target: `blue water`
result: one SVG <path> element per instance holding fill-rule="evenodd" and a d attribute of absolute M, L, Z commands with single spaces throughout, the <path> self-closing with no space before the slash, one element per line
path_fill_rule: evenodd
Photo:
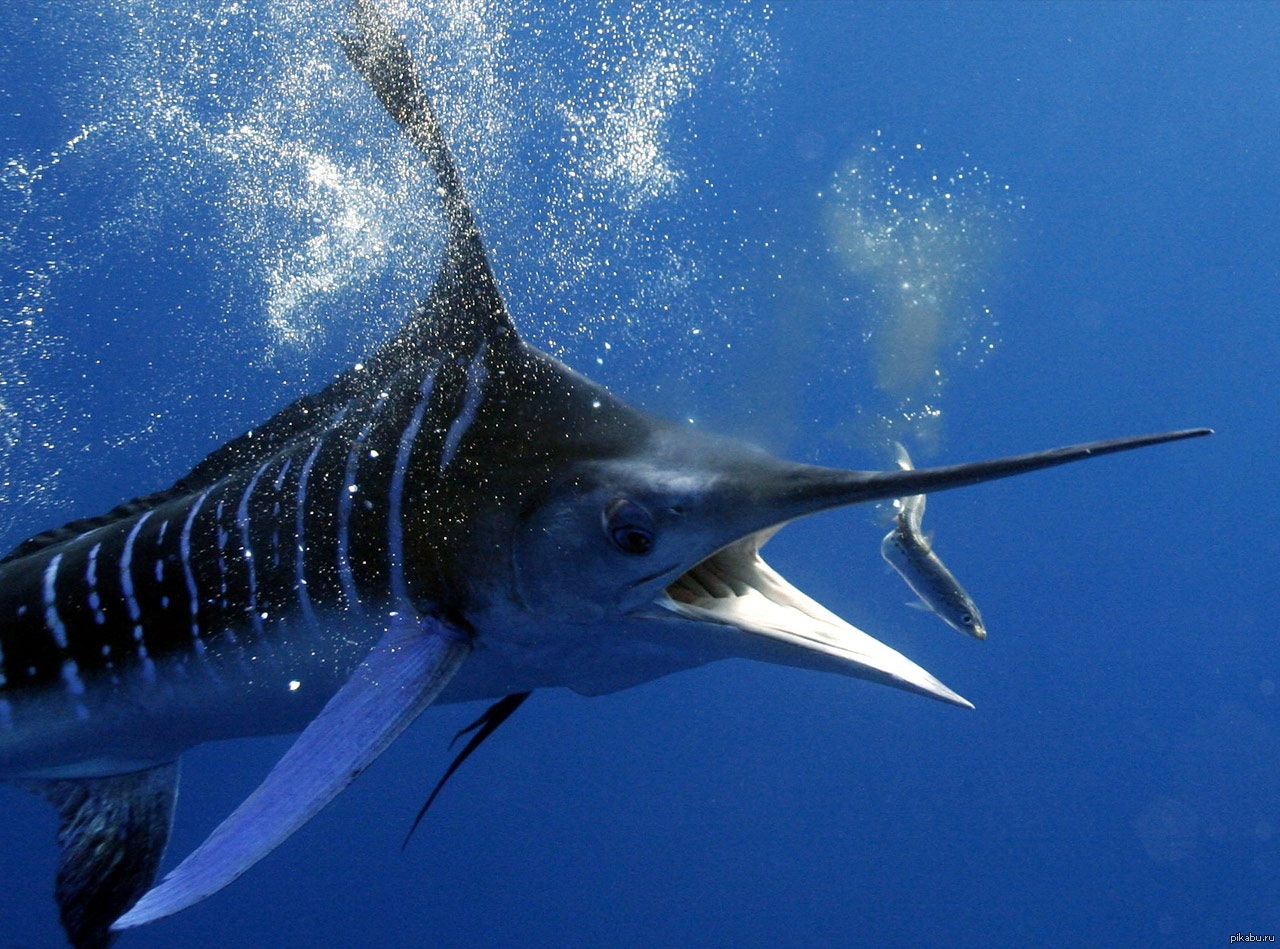
<path fill-rule="evenodd" d="M 1272 606 L 1275 588 L 1280 194 L 1274 171 L 1280 131 L 1280 6 L 1269 4 L 790 4 L 774 6 L 424 4 L 407 0 L 394 15 L 427 69 L 515 318 L 527 337 L 655 412 L 752 438 L 792 458 L 857 467 L 890 465 L 889 438 L 908 441 L 920 463 L 965 460 L 1129 433 L 1210 424 L 1217 435 L 931 498 L 925 526 L 983 611 L 991 638 L 975 643 L 905 605 L 910 592 L 878 559 L 884 511 L 841 511 L 788 527 L 767 548 L 770 561 L 813 597 L 917 660 L 977 705 L 972 713 L 858 681 L 744 663 L 714 665 L 603 698 L 537 693 L 458 775 L 404 854 L 398 843 L 475 707 L 433 709 L 324 813 L 243 879 L 203 905 L 121 939 L 120 946 L 551 946 L 1208 945 L 1280 928 L 1280 703 Z M 329 40 L 343 7 L 334 2 L 119 0 L 84 6 L 8 0 L 0 11 L 0 536 L 4 543 L 167 484 L 207 453 L 385 339 L 430 279 L 441 232 L 417 165 Z M 0 789 L 0 947 L 57 947 L 52 812 L 33 795 Z M 284 737 L 200 747 L 188 755 L 171 855 L 185 855 L 251 789 L 288 744 Z"/>

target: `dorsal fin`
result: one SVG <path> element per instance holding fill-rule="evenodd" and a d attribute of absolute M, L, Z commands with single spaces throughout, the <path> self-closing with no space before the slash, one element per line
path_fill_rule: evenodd
<path fill-rule="evenodd" d="M 339 408 L 411 365 L 427 364 L 445 355 L 460 356 L 473 352 L 478 340 L 516 334 L 494 279 L 477 224 L 435 112 L 421 84 L 407 46 L 370 0 L 353 0 L 351 16 L 358 32 L 336 36 L 346 55 L 411 142 L 427 158 L 436 178 L 449 233 L 441 269 L 427 298 L 414 309 L 399 332 L 359 368 L 346 371 L 321 392 L 297 400 L 256 429 L 219 448 L 192 470 L 179 484 L 187 490 L 199 489 L 244 466 L 257 464 L 298 435 L 324 423 Z"/>
<path fill-rule="evenodd" d="M 490 338 L 514 332 L 485 251 L 479 229 L 436 114 L 424 90 L 408 48 L 371 0 L 353 0 L 350 13 L 358 33 L 337 36 L 350 62 L 370 86 L 390 116 L 399 124 L 409 141 L 426 157 L 435 175 L 449 231 L 442 269 L 428 302 L 416 310 L 398 336 L 375 357 L 394 361 L 404 357 L 404 348 L 425 343 L 424 335 L 447 350 L 456 339 Z"/>
<path fill-rule="evenodd" d="M 431 164 L 442 199 L 449 235 L 440 271 L 426 300 L 415 308 L 400 331 L 361 366 L 344 372 L 322 391 L 302 397 L 282 409 L 264 423 L 217 448 L 169 488 L 130 500 L 99 516 L 76 520 L 26 539 L 0 560 L 1 564 L 69 540 L 87 531 L 129 518 L 176 497 L 204 489 L 224 477 L 258 465 L 293 440 L 327 424 L 337 410 L 404 369 L 446 357 L 462 358 L 473 352 L 481 339 L 517 338 L 490 267 L 479 230 L 436 115 L 418 77 L 407 46 L 370 0 L 353 0 L 352 17 L 357 33 L 337 36 L 347 56 L 406 135 Z"/>
<path fill-rule="evenodd" d="M 479 231 L 450 151 L 444 139 L 436 114 L 423 89 L 411 56 L 403 39 L 396 34 L 379 9 L 369 0 L 352 0 L 351 17 L 358 30 L 356 34 L 338 33 L 336 37 L 351 63 L 371 87 L 388 113 L 401 127 L 410 141 L 428 160 L 437 178 L 453 243 L 479 238 Z"/>
<path fill-rule="evenodd" d="M 187 490 L 199 489 L 246 465 L 259 463 L 293 438 L 328 419 L 340 407 L 405 368 L 445 356 L 470 354 L 478 340 L 516 335 L 490 267 L 477 224 L 435 112 L 423 88 L 407 46 L 370 0 L 354 0 L 350 14 L 358 32 L 336 36 L 350 62 L 370 86 L 386 110 L 428 161 L 436 177 L 449 234 L 439 273 L 427 298 L 414 309 L 399 332 L 359 368 L 346 371 L 321 392 L 297 400 L 256 429 L 222 446 L 193 469 L 179 484 Z"/>

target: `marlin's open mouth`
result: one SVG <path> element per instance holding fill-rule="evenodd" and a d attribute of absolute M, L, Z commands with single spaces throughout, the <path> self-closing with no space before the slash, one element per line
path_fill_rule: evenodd
<path fill-rule="evenodd" d="M 1209 429 L 1191 429 L 1085 443 L 984 461 L 933 468 L 889 471 L 852 471 L 778 462 L 766 465 L 755 458 L 737 487 L 735 511 L 740 512 L 746 533 L 677 576 L 653 601 L 654 605 L 685 620 L 728 627 L 747 633 L 747 649 L 736 655 L 805 668 L 824 669 L 885 684 L 965 707 L 973 706 L 914 662 L 848 623 L 794 587 L 760 558 L 760 548 L 789 520 L 838 507 L 965 486 L 1137 448 L 1209 434 Z"/>
<path fill-rule="evenodd" d="M 693 566 L 668 585 L 657 598 L 657 604 L 681 617 L 696 621 L 726 625 L 764 638 L 776 661 L 804 667 L 823 667 L 926 695 L 970 709 L 973 705 L 909 659 L 844 620 L 793 586 L 761 558 L 760 549 L 780 525 L 747 535 Z"/>

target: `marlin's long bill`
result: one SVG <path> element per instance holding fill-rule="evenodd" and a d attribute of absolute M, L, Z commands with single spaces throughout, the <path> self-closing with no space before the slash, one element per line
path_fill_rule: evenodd
<path fill-rule="evenodd" d="M 449 237 L 438 276 L 399 332 L 368 359 L 209 455 L 173 486 L 30 538 L 0 560 L 0 779 L 31 787 L 58 807 L 62 849 L 56 894 L 67 934 L 77 948 L 107 946 L 116 928 L 138 925 L 199 901 L 237 877 L 314 814 L 431 702 L 487 701 L 555 686 L 598 695 L 726 657 L 750 658 L 871 680 L 961 706 L 969 703 L 915 663 L 810 599 L 764 562 L 759 550 L 786 522 L 830 508 L 947 489 L 1207 433 L 1199 429 L 1099 442 L 1002 459 L 913 471 L 847 471 L 789 463 L 743 444 L 657 421 L 518 338 L 496 285 L 473 212 L 407 49 L 369 0 L 357 0 L 346 53 L 380 101 L 432 166 L 445 211 Z M 256 792 L 149 895 L 165 849 L 182 752 L 207 740 L 302 731 Z"/>

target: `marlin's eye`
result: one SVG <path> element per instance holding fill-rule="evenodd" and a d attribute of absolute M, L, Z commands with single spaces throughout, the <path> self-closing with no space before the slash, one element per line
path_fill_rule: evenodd
<path fill-rule="evenodd" d="M 972 625 L 973 621 L 973 616 L 969 613 L 963 613 L 960 618 L 961 622 L 965 625 Z"/>
<path fill-rule="evenodd" d="M 655 537 L 653 519 L 648 511 L 634 502 L 626 499 L 614 499 L 605 506 L 603 513 L 603 526 L 606 534 L 617 548 L 625 553 L 639 555 L 648 554 L 652 549 Z"/>

